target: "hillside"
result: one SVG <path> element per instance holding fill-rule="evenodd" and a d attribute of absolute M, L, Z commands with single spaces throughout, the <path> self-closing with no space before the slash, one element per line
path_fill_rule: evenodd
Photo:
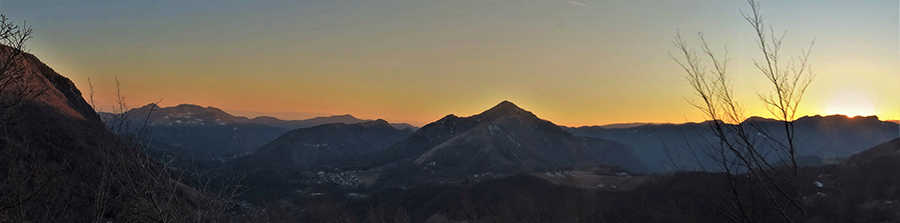
<path fill-rule="evenodd" d="M 409 177 L 417 179 L 450 179 L 477 174 L 509 174 L 586 166 L 604 165 L 621 167 L 630 171 L 639 172 L 647 170 L 627 146 L 607 140 L 575 137 L 551 122 L 541 119 L 507 100 L 482 113 L 469 117 L 460 117 L 449 115 L 437 121 L 422 127 L 408 138 L 371 157 L 376 166 L 382 166 L 388 178 L 403 179 Z"/>
<path fill-rule="evenodd" d="M 231 161 L 235 165 L 241 165 L 247 168 L 263 168 L 275 165 L 283 168 L 296 169 L 305 169 L 317 164 L 322 165 L 326 161 L 353 156 L 359 156 L 381 151 L 412 134 L 410 129 L 399 130 L 391 126 L 386 120 L 380 120 L 352 124 L 334 123 L 305 128 L 296 129 L 280 136 L 274 140 L 248 154 Z"/>
<path fill-rule="evenodd" d="M 20 105 L 3 109 L 3 113 L 12 114 L 14 118 L 0 125 L 0 176 L 0 186 L 0 222 L 10 222 L 169 221 L 187 220 L 189 215 L 199 208 L 196 204 L 201 198 L 213 205 L 216 201 L 173 179 L 162 166 L 147 159 L 137 150 L 122 142 L 105 128 L 99 117 L 82 97 L 80 92 L 69 79 L 57 73 L 32 55 L 26 53 L 24 59 L 17 64 L 26 75 L 20 80 L 27 80 L 27 86 L 43 89 L 43 93 L 34 98 L 29 97 Z M 4 100 L 9 100 L 9 94 L 3 94 Z"/>
<path fill-rule="evenodd" d="M 729 215 L 737 214 L 733 207 L 721 206 L 723 201 L 731 201 L 732 192 L 725 174 L 702 172 L 688 172 L 642 177 L 620 176 L 600 176 L 632 184 L 629 188 L 615 189 L 608 187 L 585 187 L 573 186 L 580 184 L 573 171 L 572 175 L 566 174 L 544 177 L 540 174 L 525 174 L 474 181 L 458 181 L 440 184 L 421 184 L 410 187 L 380 189 L 362 197 L 346 198 L 337 203 L 323 199 L 313 200 L 307 207 L 312 210 L 306 219 L 315 220 L 345 218 L 354 219 L 383 219 L 387 222 L 409 221 L 414 222 L 648 222 L 729 222 L 733 220 Z M 900 185 L 896 172 L 900 167 L 897 151 L 900 151 L 900 138 L 895 138 L 852 156 L 845 164 L 802 168 L 801 184 L 796 192 L 802 196 L 802 207 L 807 211 L 805 216 L 795 212 L 786 213 L 800 222 L 838 223 L 843 222 L 896 222 L 900 217 L 900 191 L 896 190 Z M 755 219 L 764 222 L 787 222 L 766 196 L 753 184 L 735 187 L 743 196 L 745 208 L 754 210 Z M 737 177 L 738 183 L 748 183 L 746 177 Z M 548 178 L 560 178 L 564 183 L 557 183 Z M 787 201 L 780 201 L 779 206 L 790 205 Z"/>

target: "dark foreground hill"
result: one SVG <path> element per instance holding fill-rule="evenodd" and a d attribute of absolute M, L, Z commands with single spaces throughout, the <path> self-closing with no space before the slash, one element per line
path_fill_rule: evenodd
<path fill-rule="evenodd" d="M 166 172 L 165 167 L 150 160 L 106 129 L 99 117 L 82 97 L 80 92 L 68 78 L 62 76 L 30 54 L 24 54 L 24 59 L 15 64 L 25 75 L 16 80 L 23 84 L 4 89 L 2 96 L 3 101 L 23 99 L 22 103 L 2 109 L 3 114 L 10 114 L 12 119 L 4 120 L 0 128 L 0 204 L 0 222 L 93 222 L 122 221 L 129 222 L 178 221 L 185 222 L 209 220 L 205 217 L 194 218 L 201 208 L 200 202 L 216 204 L 217 200 L 178 181 Z M 7 93 L 28 88 L 41 90 L 42 94 L 16 98 Z M 9 53 L 10 48 L 2 47 L 3 53 Z"/>

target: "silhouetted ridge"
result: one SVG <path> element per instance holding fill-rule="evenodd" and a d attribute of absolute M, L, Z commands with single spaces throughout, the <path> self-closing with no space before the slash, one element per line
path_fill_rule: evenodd
<path fill-rule="evenodd" d="M 459 120 L 457 119 L 461 118 L 453 114 L 449 114 L 445 116 L 437 121 L 431 124 L 438 123 L 442 123 L 455 120 Z"/>
<path fill-rule="evenodd" d="M 343 115 L 338 115 L 330 116 L 333 118 L 357 118 L 349 114 L 345 114 Z"/>
<path fill-rule="evenodd" d="M 475 116 L 479 119 L 486 119 L 488 120 L 500 118 L 507 116 L 524 117 L 533 118 L 537 118 L 534 114 L 519 107 L 513 103 L 508 101 L 503 101 L 495 106 Z"/>
<path fill-rule="evenodd" d="M 0 175 L 3 180 L 0 184 L 0 222 L 85 222 L 90 220 L 117 222 L 150 222 L 153 214 L 170 216 L 174 219 L 189 219 L 181 216 L 194 216 L 198 201 L 206 196 L 181 183 L 176 179 L 168 178 L 163 166 L 146 158 L 137 150 L 120 141 L 117 136 L 106 129 L 99 116 L 85 100 L 72 81 L 56 72 L 33 55 L 24 52 L 24 59 L 11 72 L 24 72 L 22 78 L 17 77 L 11 81 L 23 81 L 43 92 L 33 98 L 27 96 L 21 105 L 11 108 L 13 121 L 0 121 Z M 140 200 L 161 201 L 167 198 L 164 209 L 154 209 L 146 202 L 134 202 Z M 10 48 L 0 44 L 0 53 L 9 53 Z M 8 99 L 17 95 L 1 94 L 0 101 Z M 102 201 L 102 207 L 93 205 Z M 189 198 L 185 194 L 197 195 Z"/>
<path fill-rule="evenodd" d="M 190 104 L 180 104 L 175 107 L 177 109 L 191 109 L 202 110 L 203 108 L 202 106 Z"/>
<path fill-rule="evenodd" d="M 249 120 L 252 122 L 265 122 L 267 121 L 271 122 L 275 122 L 282 121 L 282 120 L 275 117 L 269 116 L 258 116 Z"/>
<path fill-rule="evenodd" d="M 830 115 L 826 116 L 817 115 L 813 116 L 804 116 L 796 120 L 795 122 L 813 122 L 817 121 L 836 122 L 862 122 L 875 123 L 880 122 L 879 118 L 875 115 L 869 116 L 855 116 L 851 117 L 846 115 Z"/>
<path fill-rule="evenodd" d="M 895 159 L 900 158 L 900 138 L 895 138 L 895 139 L 884 142 L 873 147 L 869 149 L 853 155 L 848 158 L 845 162 L 845 164 L 850 165 L 860 165 L 866 163 L 870 163 L 875 162 L 876 158 L 883 157 L 887 157 L 891 159 Z"/>
<path fill-rule="evenodd" d="M 775 122 L 779 120 L 768 118 L 766 118 L 758 116 L 753 116 L 751 117 L 746 119 L 744 122 Z"/>
<path fill-rule="evenodd" d="M 513 103 L 509 101 L 504 100 L 487 111 L 494 110 L 507 110 L 511 109 L 518 110 L 524 110 L 522 109 Z"/>
<path fill-rule="evenodd" d="M 706 142 L 718 140 L 713 131 L 707 130 L 712 121 L 706 121 L 702 123 L 670 124 L 642 126 L 620 129 L 607 129 L 599 127 L 589 127 L 571 128 L 567 130 L 575 135 L 616 140 L 632 147 L 645 163 L 652 165 L 654 171 L 663 172 L 676 170 L 671 161 L 671 157 L 676 157 L 678 162 L 685 164 L 677 169 L 701 169 L 700 165 L 714 166 L 716 161 L 707 157 L 694 158 L 691 153 L 694 149 L 694 145 L 683 142 Z M 822 160 L 840 159 L 865 150 L 885 141 L 896 138 L 900 129 L 896 123 L 881 121 L 875 116 L 862 116 L 850 117 L 843 115 L 814 116 L 802 116 L 793 121 L 794 131 L 793 138 L 796 144 L 798 157 L 814 156 Z M 751 117 L 741 123 L 750 136 L 760 139 L 768 138 L 783 142 L 787 139 L 784 123 L 773 119 L 758 117 Z M 761 149 L 772 150 L 774 145 L 763 145 Z M 779 158 L 771 158 L 770 162 L 777 162 Z M 723 123 L 734 128 L 734 123 Z"/>
<path fill-rule="evenodd" d="M 141 110 L 154 109 L 160 109 L 161 107 L 155 103 L 150 103 L 148 104 L 138 108 L 132 110 Z"/>
<path fill-rule="evenodd" d="M 308 127 L 306 128 L 321 128 L 340 129 L 355 128 L 378 129 L 385 129 L 383 128 L 396 129 L 390 123 L 382 119 L 378 119 L 373 121 L 367 121 L 356 123 L 351 124 L 345 123 L 334 123 L 324 124 L 316 126 Z"/>
<path fill-rule="evenodd" d="M 35 90 L 44 89 L 41 94 L 34 98 L 34 101 L 41 103 L 54 108 L 65 114 L 73 117 L 95 121 L 99 120 L 99 118 L 90 105 L 84 101 L 81 93 L 72 81 L 58 73 L 42 62 L 35 56 L 24 51 L 24 59 L 21 64 L 23 75 L 22 77 L 24 81 L 28 81 L 29 86 L 35 87 Z M 0 53 L 12 53 L 7 51 L 16 50 L 5 45 L 0 44 Z M 5 89 L 9 90 L 17 87 L 8 83 L 3 84 L 7 85 Z"/>
<path fill-rule="evenodd" d="M 376 119 L 378 120 L 360 123 L 359 124 L 364 127 L 369 128 L 392 128 L 394 127 L 390 125 L 390 123 L 383 119 Z"/>

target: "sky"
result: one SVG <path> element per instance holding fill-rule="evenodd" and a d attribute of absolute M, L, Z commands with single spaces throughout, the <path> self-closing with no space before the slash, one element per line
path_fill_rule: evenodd
<path fill-rule="evenodd" d="M 420 0 L 314 1 L 76 0 L 1 0 L 0 12 L 19 24 L 24 21 L 35 30 L 28 44 L 30 52 L 61 74 L 70 78 L 86 96 L 93 85 L 95 104 L 107 112 L 114 105 L 116 77 L 130 108 L 161 100 L 163 107 L 186 103 L 216 107 L 241 115 L 273 114 L 283 118 L 308 118 L 312 116 L 350 114 L 360 118 L 405 122 L 421 126 L 449 114 L 473 115 L 507 99 L 556 124 L 575 126 L 633 122 L 672 122 L 703 121 L 702 113 L 688 103 L 695 97 L 678 64 L 669 55 L 677 51 L 672 43 L 677 32 L 695 42 L 696 32 L 702 31 L 715 52 L 728 49 L 735 93 L 749 115 L 771 117 L 756 96 L 771 89 L 752 61 L 762 59 L 751 27 L 740 15 L 750 9 L 746 1 L 528 0 Z M 812 0 L 784 1 L 760 0 L 763 15 L 777 33 L 785 32 L 783 56 L 795 57 L 815 39 L 809 61 L 816 76 L 809 88 L 798 112 L 802 115 L 828 114 L 877 115 L 882 119 L 900 119 L 900 11 L 897 0 L 846 1 Z"/>

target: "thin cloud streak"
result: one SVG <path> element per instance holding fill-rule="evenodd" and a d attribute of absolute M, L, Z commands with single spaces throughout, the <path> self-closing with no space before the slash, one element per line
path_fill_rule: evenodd
<path fill-rule="evenodd" d="M 584 7 L 588 7 L 588 5 L 582 3 L 571 1 L 565 1 L 565 2 L 579 6 Z"/>

